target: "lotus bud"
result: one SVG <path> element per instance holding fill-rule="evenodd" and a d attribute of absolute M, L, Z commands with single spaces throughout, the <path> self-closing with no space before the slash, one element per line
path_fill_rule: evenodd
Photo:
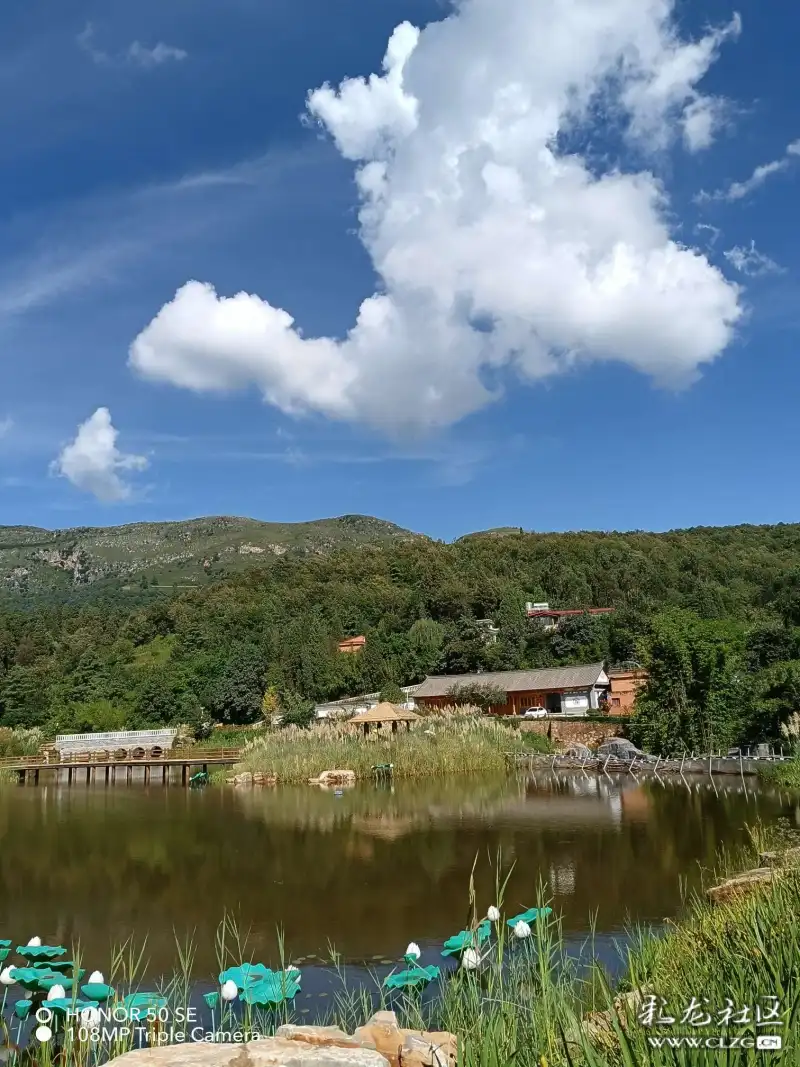
<path fill-rule="evenodd" d="M 0 973 L 0 985 L 9 986 L 15 984 L 16 980 L 13 975 L 14 970 L 14 966 L 6 966 Z"/>
<path fill-rule="evenodd" d="M 466 970 L 476 970 L 480 964 L 481 960 L 479 952 L 473 948 L 467 948 L 464 952 L 461 959 L 461 967 Z"/>
<path fill-rule="evenodd" d="M 33 936 L 27 943 L 26 947 L 40 947 L 42 944 L 41 938 L 37 936 Z"/>
<path fill-rule="evenodd" d="M 46 1025 L 41 1025 L 36 1028 L 35 1035 L 38 1040 L 43 1043 L 46 1043 L 50 1041 L 52 1037 L 52 1031 L 50 1027 Z"/>
<path fill-rule="evenodd" d="M 487 913 L 487 919 L 492 922 L 498 922 L 500 918 L 500 910 L 495 906 L 493 905 L 488 908 Z"/>
<path fill-rule="evenodd" d="M 90 1029 L 99 1025 L 101 1019 L 101 1015 L 98 1008 L 91 1006 L 81 1009 L 80 1016 L 81 1025 L 86 1028 Z"/>
<path fill-rule="evenodd" d="M 519 920 L 513 928 L 513 933 L 515 937 L 521 940 L 531 936 L 531 928 L 529 924 L 523 920 Z"/>
<path fill-rule="evenodd" d="M 98 970 L 94 970 L 90 975 L 87 981 L 87 984 L 105 984 L 105 980 L 103 974 Z"/>
<path fill-rule="evenodd" d="M 223 984 L 220 991 L 222 1000 L 228 1002 L 235 1000 L 238 995 L 238 988 L 234 980 L 228 979 Z"/>
<path fill-rule="evenodd" d="M 66 991 L 63 985 L 56 983 L 49 990 L 47 994 L 46 1000 L 51 1001 L 59 999 L 64 999 L 66 996 Z"/>
<path fill-rule="evenodd" d="M 301 969 L 294 965 L 289 965 L 286 969 L 286 974 L 299 974 Z"/>
<path fill-rule="evenodd" d="M 421 955 L 421 950 L 417 943 L 411 942 L 407 947 L 405 954 L 408 957 L 412 957 L 415 959 L 419 959 Z"/>

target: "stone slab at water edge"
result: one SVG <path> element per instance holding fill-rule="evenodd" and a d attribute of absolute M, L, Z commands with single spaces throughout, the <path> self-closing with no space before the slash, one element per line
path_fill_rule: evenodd
<path fill-rule="evenodd" d="M 337 1027 L 286 1025 L 279 1027 L 274 1037 L 266 1037 L 245 1043 L 213 1043 L 199 1042 L 132 1051 L 110 1061 L 118 1067 L 338 1067 L 345 1064 L 355 1067 L 455 1067 L 457 1056 L 457 1039 L 452 1033 L 415 1031 L 400 1028 L 395 1013 L 391 1011 L 378 1011 L 351 1036 Z"/>

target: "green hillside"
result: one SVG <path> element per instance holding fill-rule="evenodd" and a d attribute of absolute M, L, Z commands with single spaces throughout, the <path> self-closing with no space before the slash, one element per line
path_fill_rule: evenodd
<path fill-rule="evenodd" d="M 322 554 L 347 546 L 376 545 L 417 536 L 391 523 L 368 516 L 350 515 L 301 523 L 273 523 L 235 517 L 208 517 L 179 522 L 137 523 L 122 526 L 52 530 L 19 526 L 0 527 L 0 589 L 7 594 L 64 595 L 82 587 L 97 586 L 98 590 L 113 587 L 189 588 L 202 586 L 213 579 L 287 556 L 291 558 Z"/>

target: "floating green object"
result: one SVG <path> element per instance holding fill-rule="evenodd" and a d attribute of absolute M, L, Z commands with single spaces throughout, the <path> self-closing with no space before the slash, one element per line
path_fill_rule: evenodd
<path fill-rule="evenodd" d="M 10 953 L 10 948 L 6 947 L 0 949 L 0 962 L 4 961 L 8 957 Z"/>
<path fill-rule="evenodd" d="M 72 986 L 72 981 L 59 972 L 48 968 L 22 967 L 13 967 L 12 972 L 13 979 L 29 991 L 48 991 L 52 986 L 57 984 L 62 985 L 66 989 Z"/>
<path fill-rule="evenodd" d="M 16 950 L 18 954 L 29 960 L 53 960 L 67 953 L 67 949 L 61 946 L 49 946 L 45 945 L 33 946 L 28 945 L 24 946 L 17 946 Z"/>
<path fill-rule="evenodd" d="M 98 1008 L 99 1004 L 96 1001 L 90 1000 L 73 999 L 69 997 L 64 997 L 46 1001 L 46 1007 L 51 1010 L 56 1014 L 65 1016 L 79 1012 L 87 1008 Z"/>
<path fill-rule="evenodd" d="M 21 1020 L 25 1020 L 30 1012 L 32 1005 L 32 1000 L 20 1000 L 15 1003 L 14 1008 L 14 1014 Z"/>
<path fill-rule="evenodd" d="M 438 966 L 432 965 L 425 967 L 416 965 L 400 972 L 388 975 L 384 980 L 383 984 L 386 989 L 396 989 L 415 988 L 429 983 L 439 978 L 440 970 Z"/>
<path fill-rule="evenodd" d="M 220 987 L 229 979 L 235 983 L 240 994 L 250 985 L 265 978 L 274 973 L 262 964 L 254 964 L 245 963 L 229 968 L 219 975 Z"/>
<path fill-rule="evenodd" d="M 58 959 L 41 962 L 35 962 L 31 965 L 35 968 L 48 969 L 61 972 L 61 973 L 72 972 L 72 976 L 79 979 L 85 973 L 85 969 L 81 969 L 75 970 L 75 964 L 73 960 L 62 960 Z"/>
<path fill-rule="evenodd" d="M 152 992 L 139 992 L 127 995 L 122 1002 L 122 1006 L 127 1016 L 141 1019 L 156 1014 L 167 1007 L 167 998 Z"/>
<path fill-rule="evenodd" d="M 490 937 L 491 925 L 487 919 L 480 923 L 475 931 L 463 930 L 444 941 L 442 956 L 457 956 L 467 948 L 480 946 Z"/>
<path fill-rule="evenodd" d="M 207 771 L 200 771 L 190 776 L 189 781 L 190 788 L 196 788 L 205 786 L 209 784 L 209 775 Z"/>
<path fill-rule="evenodd" d="M 0 939 L 0 947 L 5 948 L 9 948 L 12 943 L 11 939 Z"/>
<path fill-rule="evenodd" d="M 514 926 L 519 922 L 525 922 L 529 924 L 539 918 L 544 917 L 552 913 L 552 908 L 548 907 L 542 908 L 531 908 L 507 920 L 507 926 L 513 930 Z"/>
<path fill-rule="evenodd" d="M 114 992 L 113 988 L 104 983 L 87 983 L 81 987 L 81 993 L 90 1000 L 95 1001 L 106 1001 Z"/>
<path fill-rule="evenodd" d="M 219 1006 L 220 996 L 219 992 L 210 992 L 203 994 L 203 998 L 207 1006 L 213 1011 Z"/>
<path fill-rule="evenodd" d="M 267 968 L 265 976 L 253 982 L 248 982 L 242 993 L 242 999 L 250 1005 L 263 1006 L 276 1005 L 292 999 L 296 996 L 300 989 L 300 983 L 301 975 L 298 969 L 291 968 L 284 971 L 273 972 Z"/>

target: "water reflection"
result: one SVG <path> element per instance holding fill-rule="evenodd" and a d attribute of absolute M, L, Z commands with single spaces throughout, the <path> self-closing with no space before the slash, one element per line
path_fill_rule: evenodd
<path fill-rule="evenodd" d="M 276 964 L 275 929 L 281 924 L 292 956 L 324 955 L 329 941 L 351 961 L 398 955 L 410 939 L 438 943 L 465 921 L 467 884 L 475 855 L 481 856 L 476 876 L 480 900 L 491 903 L 495 876 L 490 864 L 498 852 L 515 865 L 507 896 L 509 907 L 532 905 L 540 884 L 563 915 L 566 932 L 579 936 L 595 913 L 599 934 L 618 931 L 629 918 L 659 922 L 680 908 L 680 880 L 693 887 L 720 847 L 743 843 L 746 823 L 796 814 L 791 798 L 748 790 L 739 779 L 687 783 L 572 773 L 531 777 L 407 783 L 381 788 L 364 785 L 339 795 L 310 788 L 187 791 L 159 786 L 124 788 L 43 786 L 0 790 L 0 905 L 5 919 L 3 935 L 25 939 L 35 933 L 56 944 L 79 940 L 92 959 L 106 960 L 110 945 L 133 933 L 147 941 L 154 972 L 173 967 L 173 935 L 195 934 L 198 972 L 214 972 L 214 930 L 225 908 L 234 911 L 252 932 L 253 952 L 265 962 Z"/>

